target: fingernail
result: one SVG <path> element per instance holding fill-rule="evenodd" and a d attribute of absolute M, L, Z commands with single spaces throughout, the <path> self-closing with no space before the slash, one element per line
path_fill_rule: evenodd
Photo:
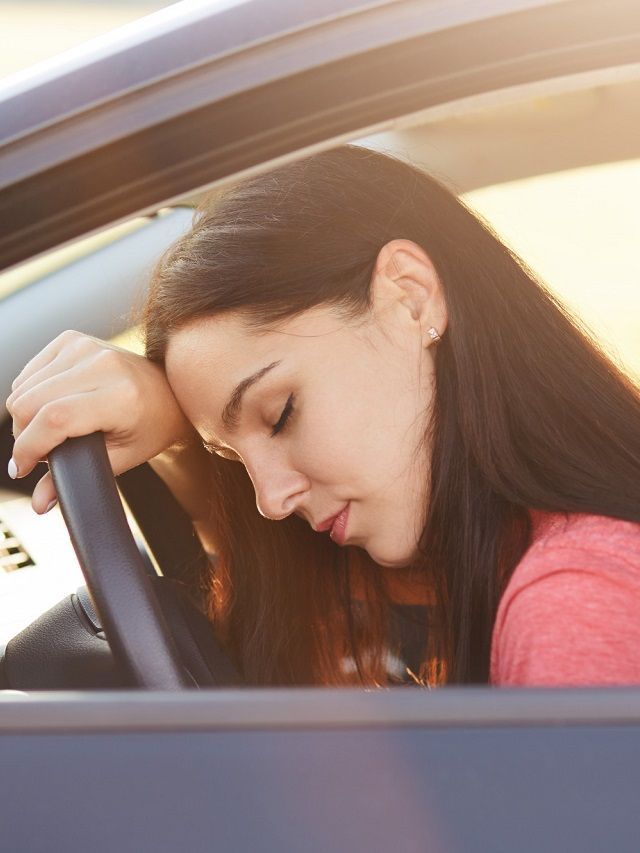
<path fill-rule="evenodd" d="M 13 479 L 17 478 L 18 472 L 18 468 L 12 456 L 9 461 L 7 471 L 8 469 L 8 475 Z"/>
<path fill-rule="evenodd" d="M 57 499 L 53 499 L 48 505 L 45 510 L 45 513 L 49 512 L 58 502 Z"/>

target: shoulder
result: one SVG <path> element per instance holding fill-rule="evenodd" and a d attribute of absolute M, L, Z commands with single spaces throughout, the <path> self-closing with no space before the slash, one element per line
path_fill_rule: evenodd
<path fill-rule="evenodd" d="M 579 546 L 588 543 L 589 547 L 597 547 L 607 549 L 621 546 L 625 548 L 630 545 L 636 549 L 636 556 L 640 556 L 640 523 L 602 515 L 576 513 L 546 512 L 531 510 L 530 514 L 533 526 L 533 540 L 530 548 L 530 552 L 553 545 L 574 545 Z"/>
<path fill-rule="evenodd" d="M 630 581 L 640 577 L 640 523 L 631 522 L 599 515 L 571 513 L 546 513 L 535 511 L 531 513 L 533 525 L 532 543 L 516 568 L 505 591 L 505 596 L 515 594 L 518 589 L 568 566 L 583 572 L 595 571 L 598 575 L 620 578 L 630 572 Z"/>
<path fill-rule="evenodd" d="M 596 515 L 533 512 L 533 542 L 515 570 L 500 601 L 492 638 L 491 681 L 497 684 L 569 684 L 640 683 L 640 524 Z"/>

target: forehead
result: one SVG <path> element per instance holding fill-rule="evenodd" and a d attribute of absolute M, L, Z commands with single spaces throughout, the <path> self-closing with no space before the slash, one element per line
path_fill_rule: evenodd
<path fill-rule="evenodd" d="M 233 313 L 219 316 L 201 318 L 181 328 L 170 336 L 165 357 L 166 370 L 170 383 L 184 372 L 188 373 L 223 362 L 234 362 L 243 351 L 254 347 L 258 337 L 245 328 L 239 317 Z"/>
<path fill-rule="evenodd" d="M 346 320 L 333 309 L 324 306 L 311 309 L 265 329 L 250 328 L 240 315 L 234 312 L 200 319 L 177 331 L 170 337 L 165 360 L 166 375 L 176 398 L 187 417 L 202 434 L 219 435 L 219 417 L 234 388 L 245 379 L 276 360 L 283 365 L 277 369 L 304 375 L 323 370 L 329 357 L 349 345 L 351 331 Z"/>
<path fill-rule="evenodd" d="M 259 367 L 258 362 L 265 356 L 272 356 L 277 353 L 280 359 L 288 353 L 299 353 L 308 348 L 309 343 L 316 343 L 321 346 L 324 338 L 332 338 L 344 328 L 345 322 L 334 309 L 323 306 L 313 308 L 264 329 L 250 328 L 239 313 L 229 312 L 218 316 L 202 318 L 180 329 L 170 337 L 165 360 L 167 375 L 171 383 L 186 371 L 191 373 L 202 369 L 216 367 L 224 370 L 231 377 L 230 381 L 246 368 Z"/>

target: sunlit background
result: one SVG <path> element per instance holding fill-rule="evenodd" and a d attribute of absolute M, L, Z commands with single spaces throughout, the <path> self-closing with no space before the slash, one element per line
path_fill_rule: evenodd
<path fill-rule="evenodd" d="M 478 190 L 467 195 L 466 200 L 490 222 L 500 235 L 584 321 L 616 361 L 640 378 L 640 217 L 638 207 L 640 196 L 640 161 L 636 160 L 577 169 Z"/>
<path fill-rule="evenodd" d="M 167 2 L 142 2 L 119 0 L 108 2 L 97 0 L 84 0 L 80 2 L 61 2 L 42 0 L 14 0 L 5 3 L 0 1 L 0 77 L 4 77 L 64 51 L 103 33 L 172 4 Z"/>

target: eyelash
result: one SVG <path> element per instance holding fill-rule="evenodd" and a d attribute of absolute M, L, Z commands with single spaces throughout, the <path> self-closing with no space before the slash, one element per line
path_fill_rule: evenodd
<path fill-rule="evenodd" d="M 288 399 L 277 423 L 272 428 L 270 437 L 274 437 L 285 429 L 294 411 L 295 394 L 291 394 Z M 208 452 L 216 454 L 232 461 L 241 461 L 234 452 L 226 448 L 220 448 L 211 444 L 204 443 L 203 445 Z"/>
<path fill-rule="evenodd" d="M 288 423 L 291 416 L 294 410 L 294 405 L 295 395 L 291 394 L 288 399 L 286 404 L 277 423 L 273 427 L 271 433 L 271 437 L 274 437 L 283 430 Z"/>

